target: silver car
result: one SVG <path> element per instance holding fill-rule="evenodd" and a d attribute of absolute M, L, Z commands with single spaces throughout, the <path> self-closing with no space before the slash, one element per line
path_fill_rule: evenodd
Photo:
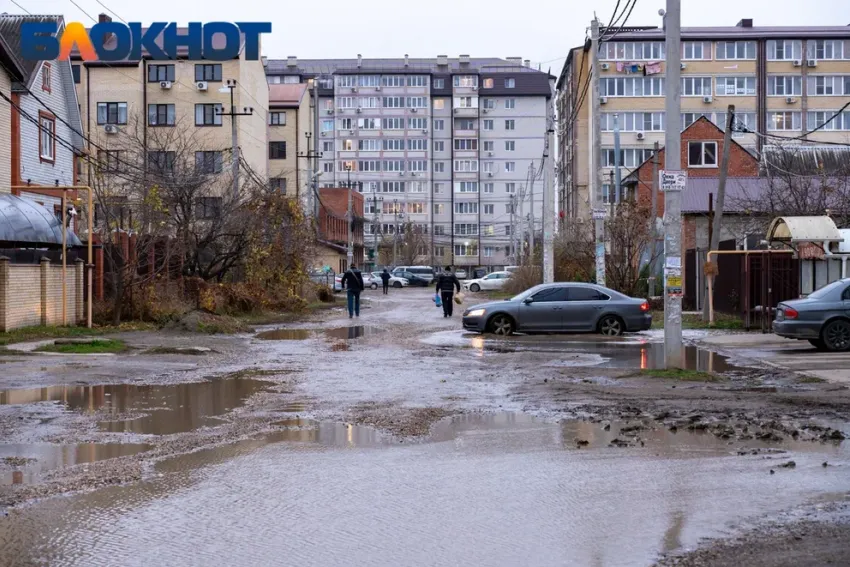
<path fill-rule="evenodd" d="M 838 351 L 850 351 L 850 277 L 827 285 L 810 294 L 806 298 L 781 302 L 777 307 L 773 328 L 775 334 L 792 339 L 807 340 L 819 350 Z"/>
<path fill-rule="evenodd" d="M 648 301 L 629 297 L 610 289 L 593 284 L 579 283 L 556 283 L 536 286 L 508 300 L 486 303 L 470 307 L 463 314 L 463 329 L 481 333 L 488 332 L 505 336 L 517 332 L 598 332 L 605 335 L 617 336 L 625 332 L 648 330 L 652 322 Z"/>

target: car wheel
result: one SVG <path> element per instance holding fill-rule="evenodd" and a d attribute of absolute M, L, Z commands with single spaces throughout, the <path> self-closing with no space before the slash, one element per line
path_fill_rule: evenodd
<path fill-rule="evenodd" d="M 378 289 L 378 285 L 375 283 L 374 283 L 370 286 L 372 290 L 376 290 Z"/>
<path fill-rule="evenodd" d="M 472 284 L 469 289 L 473 292 L 479 292 L 481 288 L 480 287 L 478 284 Z"/>
<path fill-rule="evenodd" d="M 599 323 L 599 333 L 608 336 L 620 336 L 624 331 L 624 325 L 622 321 L 619 317 L 612 315 L 607 315 L 602 318 Z"/>
<path fill-rule="evenodd" d="M 842 320 L 835 320 L 826 325 L 822 332 L 822 340 L 827 350 L 832 351 L 845 351 L 850 350 L 850 321 Z"/>
<path fill-rule="evenodd" d="M 394 282 L 393 285 L 394 288 L 401 288 L 402 286 L 401 282 Z"/>
<path fill-rule="evenodd" d="M 510 336 L 514 331 L 514 322 L 509 316 L 501 314 L 496 315 L 490 320 L 489 325 L 490 332 L 499 336 Z"/>
<path fill-rule="evenodd" d="M 811 344 L 818 350 L 826 350 L 826 346 L 823 340 L 821 339 L 809 339 L 810 344 Z"/>

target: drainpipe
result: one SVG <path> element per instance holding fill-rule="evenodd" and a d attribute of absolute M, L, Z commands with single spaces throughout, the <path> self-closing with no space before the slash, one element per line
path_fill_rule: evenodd
<path fill-rule="evenodd" d="M 91 106 L 90 82 L 90 70 L 89 66 L 82 63 L 85 68 L 86 74 L 86 117 L 87 122 L 86 127 L 86 132 L 88 136 L 86 141 L 87 143 L 89 159 L 88 162 L 87 183 L 90 188 L 92 185 L 92 176 L 91 153 L 91 139 L 93 138 L 93 134 L 91 130 L 91 114 L 90 110 Z"/>

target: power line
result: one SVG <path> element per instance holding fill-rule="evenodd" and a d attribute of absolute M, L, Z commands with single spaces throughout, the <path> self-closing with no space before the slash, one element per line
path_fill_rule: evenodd
<path fill-rule="evenodd" d="M 84 14 L 97 23 L 99 21 L 95 18 L 94 18 L 87 12 L 74 0 L 69 0 L 72 4 L 78 8 Z"/>
<path fill-rule="evenodd" d="M 100 0 L 96 0 L 98 4 L 99 4 L 105 9 L 115 16 L 117 18 L 123 22 L 126 23 L 128 22 L 125 20 L 115 12 L 112 10 L 102 2 Z"/>
<path fill-rule="evenodd" d="M 32 13 L 30 12 L 15 0 L 11 0 L 12 3 L 29 15 L 32 15 Z"/>

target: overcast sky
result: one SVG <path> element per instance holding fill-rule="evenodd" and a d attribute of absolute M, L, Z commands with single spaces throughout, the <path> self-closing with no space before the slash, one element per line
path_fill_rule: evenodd
<path fill-rule="evenodd" d="M 433 57 L 439 54 L 499 57 L 522 56 L 558 74 L 568 49 L 581 43 L 595 11 L 603 24 L 610 20 L 617 0 L 430 0 L 409 5 L 397 0 L 324 0 L 319 1 L 219 0 L 74 0 L 86 13 L 67 0 L 14 0 L 30 13 L 63 14 L 67 21 L 93 22 L 85 13 L 95 17 L 107 8 L 128 22 L 175 21 L 182 24 L 192 21 L 271 21 L 273 32 L 263 40 L 263 53 L 273 59 L 294 55 L 302 58 L 355 57 L 358 52 L 365 57 Z M 846 0 L 682 0 L 682 26 L 733 25 L 743 18 L 753 18 L 755 25 L 850 25 L 850 9 Z M 627 24 L 636 25 L 661 25 L 657 9 L 665 7 L 666 0 L 638 0 Z M 10 0 L 0 0 L 0 11 L 22 13 Z"/>

